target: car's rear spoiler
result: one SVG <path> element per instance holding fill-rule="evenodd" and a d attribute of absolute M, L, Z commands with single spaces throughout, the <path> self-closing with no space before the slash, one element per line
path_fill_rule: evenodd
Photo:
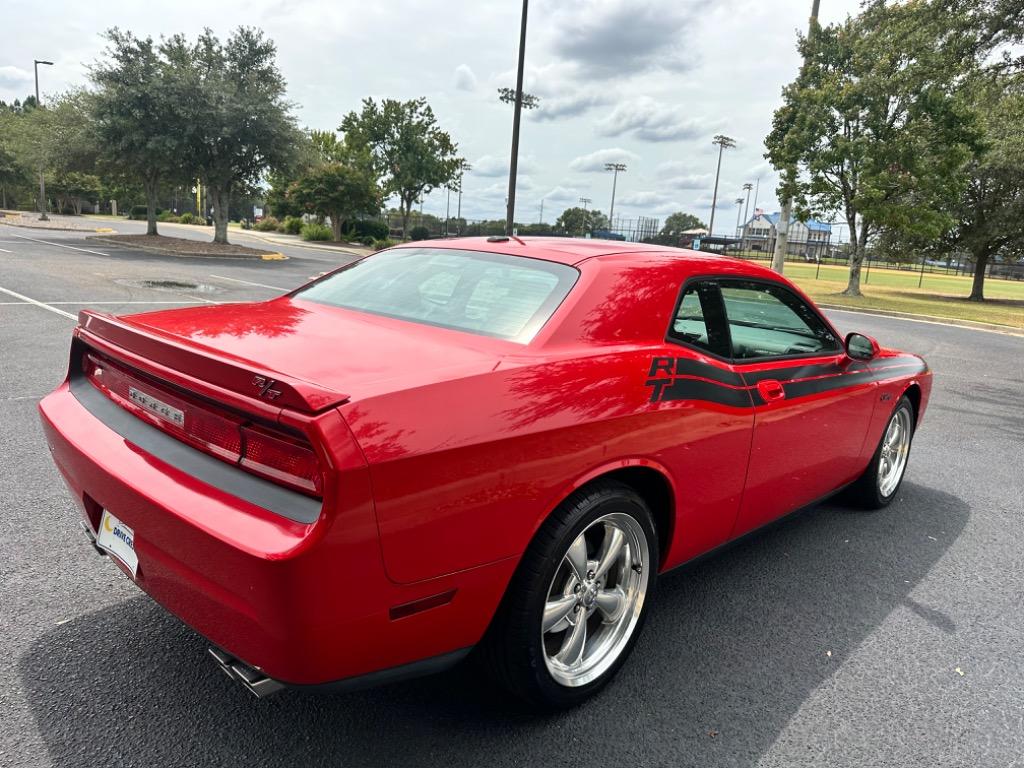
<path fill-rule="evenodd" d="M 272 405 L 308 413 L 314 413 L 342 403 L 349 399 L 348 395 L 320 385 L 261 368 L 257 365 L 238 361 L 218 354 L 215 350 L 192 344 L 188 340 L 154 329 L 141 327 L 111 315 L 83 309 L 79 314 L 79 331 L 85 341 L 91 336 L 154 363 L 250 398 L 260 399 Z"/>

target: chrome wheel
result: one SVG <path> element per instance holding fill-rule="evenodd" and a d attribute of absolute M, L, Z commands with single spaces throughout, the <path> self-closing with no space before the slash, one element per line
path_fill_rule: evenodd
<path fill-rule="evenodd" d="M 627 646 L 641 614 L 649 578 L 648 568 L 652 567 L 647 539 L 639 522 L 629 515 L 616 512 L 597 518 L 573 540 L 554 574 L 545 602 L 541 628 L 545 662 L 549 672 L 556 682 L 567 687 L 583 686 L 595 680 L 611 667 Z"/>
<path fill-rule="evenodd" d="M 908 408 L 902 407 L 896 410 L 888 425 L 881 445 L 877 475 L 879 492 L 884 498 L 892 495 L 898 486 L 905 470 L 911 442 L 911 416 Z"/>

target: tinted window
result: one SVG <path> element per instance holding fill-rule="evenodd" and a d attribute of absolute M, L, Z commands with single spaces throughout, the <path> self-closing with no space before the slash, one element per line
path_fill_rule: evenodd
<path fill-rule="evenodd" d="M 831 352 L 840 349 L 837 340 L 809 306 L 794 294 L 782 287 L 752 282 L 722 282 L 721 289 L 731 336 L 733 357 L 739 359 Z"/>
<path fill-rule="evenodd" d="M 725 333 L 724 320 L 719 301 L 717 285 L 711 281 L 703 281 L 688 285 L 681 298 L 673 321 L 670 338 L 705 350 L 721 356 L 729 356 L 728 340 Z"/>
<path fill-rule="evenodd" d="M 420 248 L 384 251 L 355 263 L 297 293 L 297 298 L 418 322 L 525 342 L 534 336 L 569 292 L 579 274 L 573 267 L 536 259 L 466 251 Z"/>

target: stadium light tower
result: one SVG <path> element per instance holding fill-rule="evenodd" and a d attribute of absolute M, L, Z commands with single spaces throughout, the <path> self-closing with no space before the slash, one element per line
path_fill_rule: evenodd
<path fill-rule="evenodd" d="M 39 185 L 40 189 L 39 196 L 39 205 L 40 215 L 39 220 L 44 221 L 48 221 L 45 185 L 44 172 L 42 166 L 40 166 L 39 173 Z M 36 108 L 41 108 L 39 85 L 38 67 L 40 64 L 48 66 L 52 66 L 54 62 L 41 60 L 34 60 L 35 90 Z"/>
<path fill-rule="evenodd" d="M 511 151 L 505 232 L 509 235 L 513 234 L 517 167 L 521 114 L 523 103 L 523 87 L 528 8 L 528 0 L 523 0 L 522 4 L 520 38 L 518 56 L 517 80 L 515 94 L 512 143 Z"/>
<path fill-rule="evenodd" d="M 740 228 L 740 219 L 742 212 L 742 207 L 744 202 L 744 198 L 742 196 L 735 199 L 735 202 L 737 206 L 737 220 L 736 231 L 738 237 Z"/>
<path fill-rule="evenodd" d="M 724 149 L 730 148 L 734 148 L 736 144 L 735 140 L 728 136 L 719 134 L 714 137 L 712 143 L 719 147 L 719 153 L 715 181 L 710 219 L 708 230 L 708 235 L 713 237 L 713 231 L 715 215 L 715 210 L 717 202 L 717 196 L 722 158 Z"/>
<path fill-rule="evenodd" d="M 628 169 L 625 163 L 605 163 L 605 170 L 613 171 L 613 185 L 609 217 L 609 228 L 614 227 L 614 208 L 617 180 L 617 176 L 619 172 L 624 172 Z"/>

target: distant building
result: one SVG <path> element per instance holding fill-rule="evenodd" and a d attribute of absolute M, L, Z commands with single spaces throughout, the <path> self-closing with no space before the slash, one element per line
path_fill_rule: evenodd
<path fill-rule="evenodd" d="M 788 254 L 800 256 L 811 259 L 828 255 L 832 246 L 831 242 L 832 224 L 811 219 L 806 222 L 791 219 L 788 232 Z M 751 250 L 772 253 L 775 248 L 777 229 L 780 213 L 767 214 L 757 209 L 754 216 L 745 224 L 742 234 L 742 250 Z"/>

